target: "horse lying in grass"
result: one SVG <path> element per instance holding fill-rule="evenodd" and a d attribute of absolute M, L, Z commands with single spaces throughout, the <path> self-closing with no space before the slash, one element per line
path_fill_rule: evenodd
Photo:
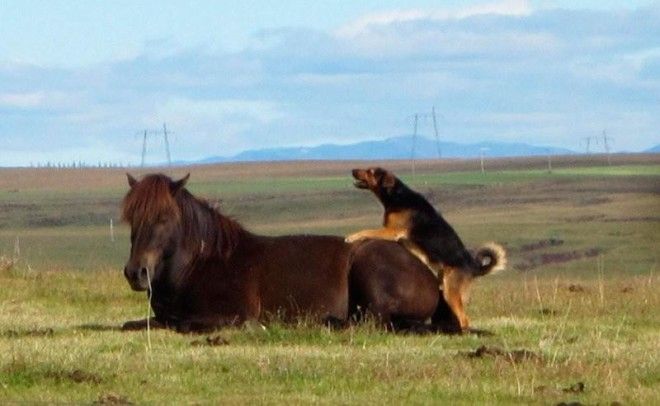
<path fill-rule="evenodd" d="M 321 322 L 345 323 L 365 312 L 372 314 L 385 325 L 395 329 L 422 323 L 432 317 L 436 328 L 446 331 L 457 331 L 461 328 L 446 307 L 438 290 L 438 281 L 423 264 L 397 243 L 375 240 L 352 244 L 345 243 L 343 238 L 334 236 L 292 235 L 273 237 L 254 234 L 189 192 L 184 186 L 189 176 L 177 181 L 161 174 L 151 174 L 139 181 L 128 174 L 130 189 L 123 200 L 122 217 L 131 227 L 131 251 L 123 273 L 134 291 L 147 291 L 155 317 L 149 319 L 151 326 L 172 328 L 182 332 L 211 330 L 228 325 L 239 325 L 250 320 L 265 320 L 273 316 L 289 321 L 305 318 Z M 146 319 L 124 323 L 124 329 L 144 329 L 148 323 Z"/>

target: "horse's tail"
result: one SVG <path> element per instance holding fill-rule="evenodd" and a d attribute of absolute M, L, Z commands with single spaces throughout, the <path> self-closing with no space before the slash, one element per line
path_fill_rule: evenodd
<path fill-rule="evenodd" d="M 473 275 L 476 277 L 482 276 L 504 270 L 507 264 L 507 259 L 506 250 L 500 245 L 493 242 L 489 242 L 480 247 L 475 254 L 475 259 L 478 265 L 478 267 L 473 271 Z"/>

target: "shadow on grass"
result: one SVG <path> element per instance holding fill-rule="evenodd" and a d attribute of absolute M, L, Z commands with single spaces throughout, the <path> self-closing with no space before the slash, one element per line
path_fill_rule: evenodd
<path fill-rule="evenodd" d="M 0 337 L 9 338 L 15 338 L 38 337 L 52 337 L 55 333 L 54 328 L 39 328 L 35 329 L 16 329 L 0 330 Z"/>
<path fill-rule="evenodd" d="M 107 325 L 91 323 L 89 324 L 85 324 L 73 327 L 74 330 L 92 331 L 96 331 L 100 332 L 105 331 L 122 331 L 121 325 Z"/>
<path fill-rule="evenodd" d="M 29 329 L 14 329 L 0 330 L 0 338 L 14 338 L 19 339 L 31 337 L 51 338 L 64 332 L 81 331 L 106 332 L 107 331 L 123 331 L 121 325 L 109 325 L 90 323 L 92 324 L 85 324 L 63 329 L 49 327 Z"/>
<path fill-rule="evenodd" d="M 19 338 L 36 337 L 49 338 L 66 331 L 114 332 L 124 332 L 137 331 L 146 329 L 141 320 L 134 322 L 129 322 L 122 325 L 90 323 L 79 325 L 66 329 L 55 329 L 50 327 L 30 329 L 14 329 L 0 330 L 0 338 Z M 454 335 L 467 334 L 482 337 L 494 336 L 495 334 L 491 331 L 472 328 L 462 333 L 440 329 L 436 326 L 420 324 L 418 324 L 392 330 L 382 327 L 376 329 L 376 330 L 397 335 Z M 220 332 L 223 328 L 216 328 L 202 331 L 178 331 L 183 334 L 198 335 L 204 335 L 216 332 Z M 350 327 L 358 327 L 361 323 L 347 324 L 341 327 L 334 326 L 330 326 L 331 330 L 339 332 Z M 152 328 L 161 329 L 165 327 L 156 323 Z M 296 329 L 296 325 L 288 325 L 285 327 L 292 330 Z M 264 331 L 271 328 L 259 324 Z M 248 324 L 246 331 L 251 330 Z M 276 324 L 270 327 L 278 328 Z M 322 329 L 322 323 L 317 326 Z M 361 326 L 365 327 L 364 322 Z M 177 331 L 175 328 L 171 331 Z"/>

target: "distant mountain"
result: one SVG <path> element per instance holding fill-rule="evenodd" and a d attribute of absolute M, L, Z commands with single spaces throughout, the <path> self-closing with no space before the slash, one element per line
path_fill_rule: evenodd
<path fill-rule="evenodd" d="M 271 148 L 245 151 L 230 157 L 210 157 L 197 162 L 204 163 L 247 161 L 311 160 L 359 160 L 382 159 L 409 159 L 412 154 L 412 136 L 402 136 L 382 140 L 366 141 L 347 145 L 325 144 L 314 147 Z M 575 152 L 567 149 L 551 147 L 535 146 L 523 143 L 484 142 L 472 144 L 462 144 L 447 142 L 441 142 L 437 145 L 435 141 L 422 137 L 416 137 L 414 156 L 419 159 L 430 158 L 470 158 L 479 157 L 481 153 L 489 157 L 504 157 L 575 154 Z"/>
<path fill-rule="evenodd" d="M 657 145 L 647 150 L 643 151 L 645 153 L 660 153 L 660 144 Z"/>

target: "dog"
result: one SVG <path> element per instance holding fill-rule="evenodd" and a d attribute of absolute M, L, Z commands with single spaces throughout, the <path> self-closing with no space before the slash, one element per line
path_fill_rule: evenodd
<path fill-rule="evenodd" d="M 352 174 L 355 179 L 354 185 L 360 189 L 367 189 L 374 193 L 385 209 L 382 228 L 366 230 L 351 234 L 346 239 L 347 243 L 369 238 L 399 241 L 413 254 L 428 266 L 431 271 L 438 277 L 446 303 L 459 321 L 461 330 L 466 331 L 469 327 L 469 321 L 464 309 L 463 299 L 473 279 L 502 270 L 506 265 L 506 252 L 503 247 L 495 243 L 486 243 L 473 255 L 468 251 L 455 231 L 426 199 L 419 193 L 411 189 L 389 171 L 376 167 L 364 169 L 353 169 Z"/>

